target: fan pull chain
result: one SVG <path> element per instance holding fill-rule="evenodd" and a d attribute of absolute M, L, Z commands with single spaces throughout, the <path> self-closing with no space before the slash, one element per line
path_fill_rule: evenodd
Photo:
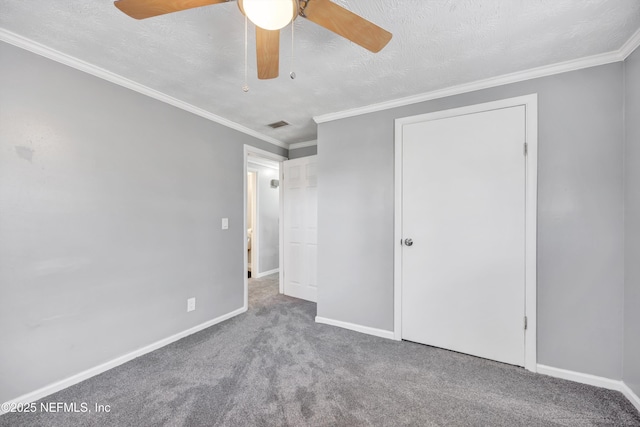
<path fill-rule="evenodd" d="M 291 69 L 290 76 L 291 80 L 296 78 L 296 73 L 292 70 L 294 70 L 294 37 L 295 19 L 295 15 L 294 18 L 291 22 Z"/>
<path fill-rule="evenodd" d="M 245 29 L 244 40 L 244 78 L 244 84 L 242 89 L 245 93 L 249 91 L 248 80 L 248 19 L 245 14 L 245 24 L 244 31 Z"/>

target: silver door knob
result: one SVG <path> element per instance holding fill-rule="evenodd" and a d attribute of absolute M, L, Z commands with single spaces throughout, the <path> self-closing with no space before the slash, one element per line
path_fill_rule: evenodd
<path fill-rule="evenodd" d="M 412 246 L 413 244 L 413 243 L 412 239 L 408 238 L 404 240 L 404 244 L 407 246 Z"/>

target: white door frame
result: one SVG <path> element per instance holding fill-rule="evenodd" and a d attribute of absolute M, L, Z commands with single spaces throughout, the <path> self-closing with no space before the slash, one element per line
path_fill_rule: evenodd
<path fill-rule="evenodd" d="M 248 160 L 247 171 L 255 174 L 255 200 L 253 212 L 253 233 L 251 254 L 252 278 L 259 278 L 279 271 L 280 267 L 272 270 L 262 272 L 260 268 L 260 230 L 261 226 L 260 219 L 260 214 L 261 193 L 259 185 L 261 174 L 259 168 L 264 167 L 277 170 L 279 171 L 282 165 L 279 161 L 277 166 L 273 166 L 274 161 L 266 161 L 266 159 L 250 156 L 250 160 Z M 280 173 L 278 177 L 280 180 Z M 279 212 L 279 215 L 283 212 Z"/>
<path fill-rule="evenodd" d="M 409 124 L 517 106 L 525 106 L 525 141 L 527 145 L 527 154 L 525 158 L 525 275 L 525 315 L 527 319 L 527 328 L 525 332 L 525 369 L 536 372 L 537 353 L 536 348 L 537 327 L 536 308 L 537 277 L 536 273 L 537 259 L 537 150 L 538 141 L 537 128 L 537 93 L 523 96 L 469 106 L 396 119 L 395 124 L 395 201 L 394 226 L 394 339 L 402 340 L 402 250 L 401 246 L 402 232 L 402 204 L 403 126 Z"/>
<path fill-rule="evenodd" d="M 243 309 L 248 310 L 248 280 L 247 273 L 248 269 L 247 254 L 248 249 L 247 246 L 247 179 L 249 156 L 254 156 L 278 162 L 280 163 L 279 171 L 279 179 L 282 184 L 282 161 L 287 160 L 287 157 L 276 154 L 245 144 L 244 146 L 243 179 L 243 261 L 244 293 L 244 302 Z M 281 184 L 278 189 L 279 193 L 279 215 L 281 219 L 279 226 L 279 271 L 281 272 L 279 283 L 279 292 L 283 293 L 283 234 L 283 220 L 282 222 L 284 208 L 283 201 L 283 187 Z"/>

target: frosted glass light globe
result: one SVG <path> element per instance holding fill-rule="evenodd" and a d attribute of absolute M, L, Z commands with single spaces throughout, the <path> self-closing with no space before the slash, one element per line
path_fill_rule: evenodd
<path fill-rule="evenodd" d="M 278 30 L 289 24 L 296 16 L 298 7 L 297 0 L 242 0 L 242 7 L 247 17 L 258 27 L 268 30 Z"/>

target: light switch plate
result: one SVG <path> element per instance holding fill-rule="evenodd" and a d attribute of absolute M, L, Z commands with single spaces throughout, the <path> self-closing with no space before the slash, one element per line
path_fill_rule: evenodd
<path fill-rule="evenodd" d="M 222 218 L 222 223 L 221 221 L 222 229 L 225 230 L 229 228 L 229 222 L 228 218 Z"/>

